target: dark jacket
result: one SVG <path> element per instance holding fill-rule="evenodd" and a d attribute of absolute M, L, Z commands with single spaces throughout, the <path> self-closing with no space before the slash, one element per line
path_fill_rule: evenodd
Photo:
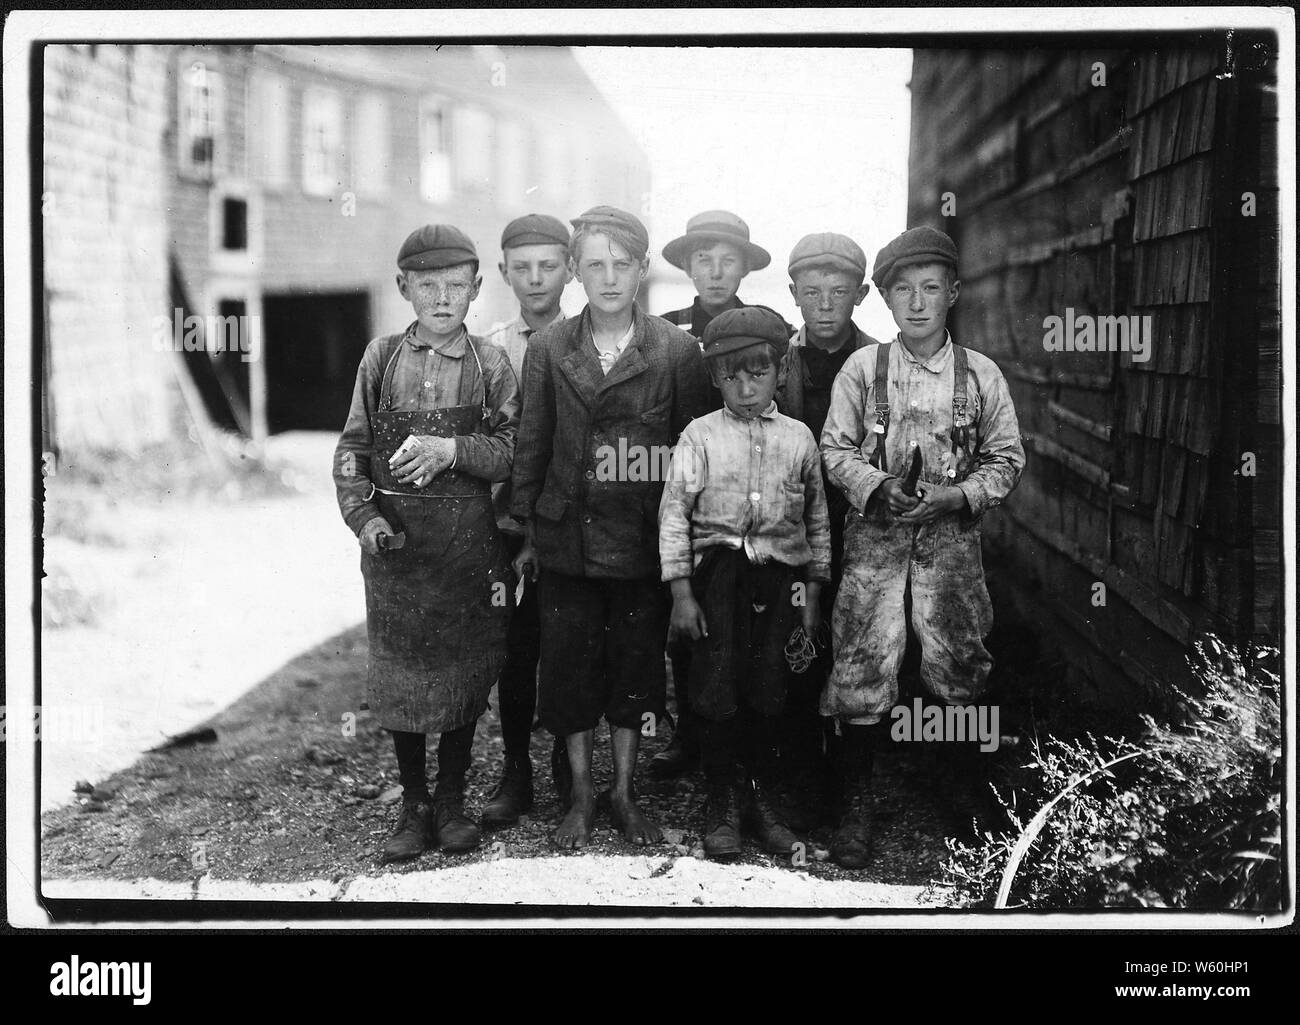
<path fill-rule="evenodd" d="M 791 340 L 787 356 L 785 383 L 778 389 L 776 396 L 778 407 L 783 414 L 807 423 L 804 399 L 804 390 L 809 384 L 808 369 L 803 359 L 802 351 L 806 344 L 806 327 L 801 327 Z M 862 331 L 853 324 L 853 331 L 848 344 L 851 352 L 868 345 L 878 344 L 876 340 Z M 815 436 L 819 435 L 820 431 L 815 431 Z"/>
<path fill-rule="evenodd" d="M 512 515 L 533 522 L 534 542 L 542 568 L 573 576 L 631 579 L 658 573 L 657 515 L 668 455 L 685 425 L 708 409 L 708 379 L 698 343 L 688 334 L 633 305 L 634 335 L 607 376 L 602 373 L 590 332 L 588 311 L 553 325 L 531 339 L 524 362 L 524 401 L 512 478 Z M 641 448 L 653 479 L 630 479 L 616 458 L 620 452 L 633 454 Z"/>
<path fill-rule="evenodd" d="M 703 307 L 697 295 L 691 306 L 685 308 L 664 313 L 659 316 L 697 338 L 702 340 L 704 330 L 713 318 Z M 745 308 L 748 304 L 734 296 L 728 309 Z M 786 321 L 787 335 L 793 335 L 795 329 Z"/>

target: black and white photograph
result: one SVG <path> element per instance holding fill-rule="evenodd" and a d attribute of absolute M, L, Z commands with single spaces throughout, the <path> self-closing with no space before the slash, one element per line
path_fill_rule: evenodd
<path fill-rule="evenodd" d="M 16 12 L 5 28 L 6 905 L 11 928 L 291 928 L 599 928 L 1256 930 L 1293 927 L 1295 899 L 1295 35 L 1289 8 L 855 9 Z M 1181 976 L 1134 968 L 1119 983 L 1199 986 L 1231 968 L 1188 964 Z"/>

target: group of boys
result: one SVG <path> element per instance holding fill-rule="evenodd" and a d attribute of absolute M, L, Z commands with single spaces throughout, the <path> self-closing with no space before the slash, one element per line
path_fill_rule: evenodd
<path fill-rule="evenodd" d="M 867 257 L 853 240 L 833 232 L 805 236 L 789 255 L 790 290 L 804 320 L 797 332 L 774 311 L 738 299 L 741 279 L 771 262 L 739 216 L 705 211 L 663 250 L 665 259 L 690 275 L 698 295 L 690 308 L 650 317 L 636 301 L 649 267 L 649 234 L 635 215 L 602 205 L 565 224 L 540 213 L 515 219 L 502 233 L 500 273 L 520 303 L 519 317 L 478 339 L 463 324 L 482 283 L 475 245 L 455 227 L 434 224 L 411 233 L 398 254 L 397 287 L 417 316 L 405 332 L 372 340 L 365 353 L 334 466 L 340 509 L 361 543 L 369 639 L 368 706 L 393 737 L 404 801 L 383 859 L 407 860 L 434 846 L 453 853 L 477 846 L 481 830 L 464 809 L 474 727 L 497 683 L 505 769 L 480 818 L 486 829 L 514 824 L 534 803 L 529 743 L 535 715 L 554 738 L 550 767 L 564 813 L 552 839 L 565 850 L 589 843 L 597 810 L 591 758 L 600 719 L 610 726 L 614 777 L 609 791 L 611 820 L 629 844 L 656 844 L 663 834 L 638 806 L 634 778 L 642 730 L 665 716 L 669 654 L 677 712 L 672 740 L 649 767 L 661 779 L 703 766 L 707 790 L 704 853 L 734 859 L 746 833 L 772 854 L 787 855 L 824 812 L 835 827 L 830 856 L 846 868 L 869 863 L 872 760 L 886 736 L 907 634 L 905 595 L 922 652 L 921 683 L 940 703 L 964 705 L 980 700 L 992 661 L 982 643 L 992 619 L 980 558 L 978 517 L 1014 489 L 1025 460 L 1006 383 L 992 361 L 951 341 L 945 323 L 959 292 L 956 248 L 946 234 L 927 227 L 908 230 L 880 250 L 870 274 L 900 329 L 895 342 L 880 344 L 853 325 L 853 313 L 869 293 Z M 666 481 L 641 472 L 602 472 L 609 452 L 643 456 L 672 451 Z M 576 276 L 588 299 L 581 314 L 565 317 L 560 295 Z M 426 734 L 439 733 L 436 787 L 426 786 Z"/>

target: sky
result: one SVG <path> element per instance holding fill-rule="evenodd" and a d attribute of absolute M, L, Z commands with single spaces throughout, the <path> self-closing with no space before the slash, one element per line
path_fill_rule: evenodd
<path fill-rule="evenodd" d="M 577 58 L 649 156 L 653 181 L 647 221 L 653 258 L 671 283 L 652 292 L 653 313 L 688 304 L 695 293 L 688 278 L 662 261 L 662 245 L 683 232 L 689 216 L 715 207 L 733 211 L 749 223 L 752 240 L 772 253 L 772 265 L 745 278 L 740 298 L 771 305 L 798 325 L 798 312 L 788 292 L 787 259 L 792 246 L 807 232 L 836 231 L 850 236 L 864 249 L 869 267 L 878 249 L 906 227 L 911 51 L 905 49 L 679 48 L 576 47 Z M 892 337 L 897 329 L 874 288 L 855 315 L 857 325 L 878 339 Z"/>

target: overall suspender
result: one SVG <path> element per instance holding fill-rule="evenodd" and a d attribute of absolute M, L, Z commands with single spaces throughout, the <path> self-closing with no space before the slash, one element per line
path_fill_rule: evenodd
<path fill-rule="evenodd" d="M 953 367 L 954 373 L 952 426 L 950 434 L 954 468 L 959 450 L 966 448 L 970 439 L 971 426 L 968 416 L 968 362 L 966 349 L 953 342 Z M 877 346 L 873 391 L 875 400 L 877 431 L 876 447 L 870 462 L 883 472 L 888 472 L 885 448 L 890 418 L 890 405 L 888 399 L 888 369 L 892 342 L 884 342 Z"/>
<path fill-rule="evenodd" d="M 388 411 L 392 409 L 393 403 L 388 391 L 389 384 L 402 343 L 414 332 L 414 323 L 398 340 L 392 347 L 386 361 L 384 373 L 381 378 L 379 411 Z M 479 355 L 471 337 L 466 333 L 466 344 L 473 356 L 478 370 L 479 382 L 483 395 L 481 404 L 482 412 L 482 421 L 486 423 L 490 416 L 486 386 L 486 378 Z"/>
<path fill-rule="evenodd" d="M 954 368 L 953 411 L 951 438 L 953 461 L 949 476 L 956 477 L 957 453 L 966 447 L 969 439 L 969 431 L 967 409 L 967 382 L 968 364 L 966 350 L 953 342 Z"/>
<path fill-rule="evenodd" d="M 877 347 L 873 391 L 875 400 L 877 423 L 877 435 L 875 451 L 871 461 L 882 472 L 888 472 L 885 445 L 888 432 L 890 408 L 888 400 L 888 369 L 892 342 L 882 342 Z"/>

